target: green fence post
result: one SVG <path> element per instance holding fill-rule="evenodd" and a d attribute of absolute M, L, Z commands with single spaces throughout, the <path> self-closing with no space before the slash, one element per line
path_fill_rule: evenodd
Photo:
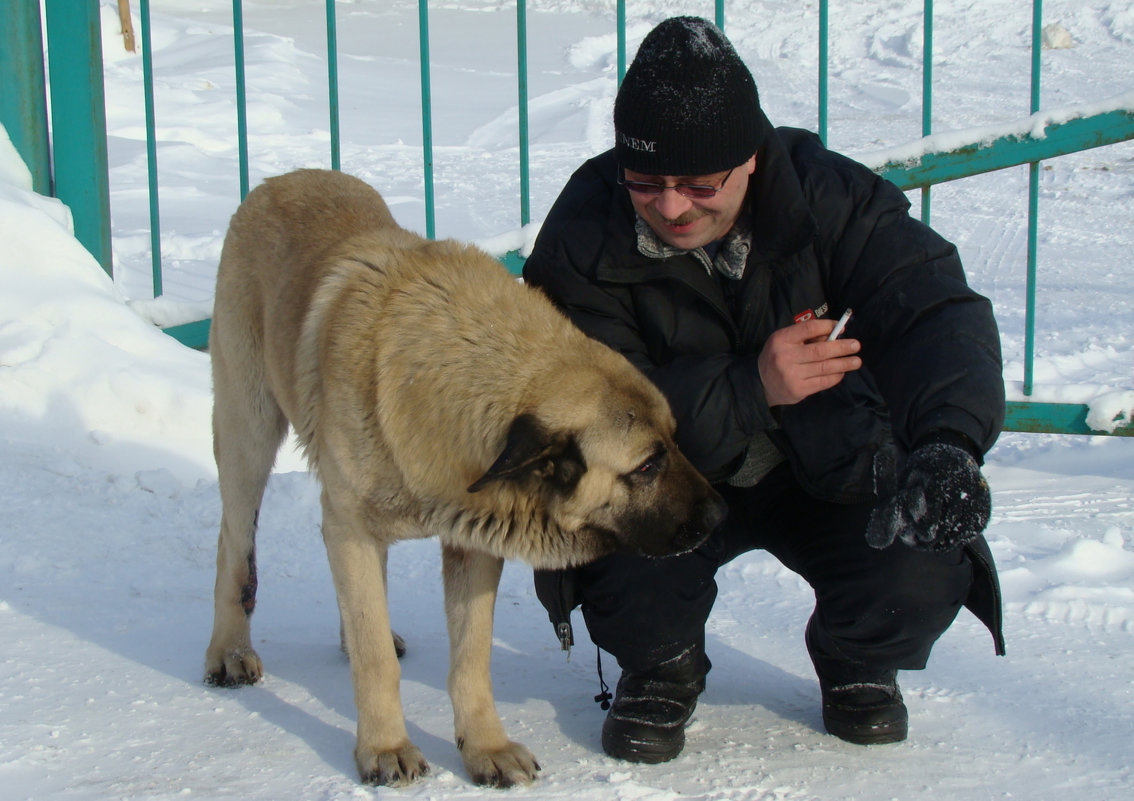
<path fill-rule="evenodd" d="M 1038 201 L 1039 161 L 1029 164 L 1028 228 L 1027 239 L 1027 258 L 1025 300 L 1025 341 L 1023 395 L 1028 396 L 1032 395 L 1034 374 L 1035 328 L 1036 276 L 1038 229 Z M 1042 19 L 1042 0 L 1033 0 L 1031 86 L 1031 113 L 1035 114 L 1039 110 L 1040 100 L 1040 87 Z"/>
<path fill-rule="evenodd" d="M 829 18 L 828 0 L 820 0 L 819 6 L 818 79 L 818 135 L 825 146 L 828 138 L 828 92 L 829 50 L 828 46 Z"/>
<path fill-rule="evenodd" d="M 15 147 L 31 172 L 34 191 L 44 195 L 51 195 L 51 178 L 43 49 L 39 0 L 15 0 L 0 18 L 0 75 L 6 76 L 4 89 L 0 94 L 0 119 Z"/>
<path fill-rule="evenodd" d="M 932 87 L 933 45 L 933 0 L 925 0 L 923 15 L 923 88 L 922 111 L 922 136 L 929 136 L 932 132 Z M 930 221 L 931 188 L 927 186 L 921 190 L 921 220 L 928 225 Z"/>
<path fill-rule="evenodd" d="M 76 237 L 95 257 L 107 272 L 112 275 L 112 261 L 106 123 L 99 9 L 98 0 L 46 0 L 46 8 L 52 120 L 52 149 L 54 168 L 54 193 L 72 212 Z"/>
<path fill-rule="evenodd" d="M 341 170 L 338 77 L 337 52 L 337 28 L 335 8 L 335 0 L 327 0 L 326 4 L 328 68 L 329 114 L 331 146 L 331 166 L 333 170 Z"/>
<path fill-rule="evenodd" d="M 150 12 L 150 0 L 141 0 L 140 13 L 142 48 L 144 99 L 147 136 L 148 183 L 150 224 L 152 289 L 154 298 L 160 297 L 163 293 L 162 261 L 161 250 L 159 193 L 156 142 L 156 121 L 154 101 Z"/>
<path fill-rule="evenodd" d="M 241 202 L 245 198 L 250 188 L 246 85 L 243 30 L 242 0 L 233 0 L 235 89 L 236 99 L 239 173 Z"/>
<path fill-rule="evenodd" d="M 525 0 L 517 0 L 517 47 L 518 79 L 517 83 L 518 97 L 520 192 L 520 217 L 521 227 L 530 224 L 530 189 L 528 95 L 526 5 Z"/>
<path fill-rule="evenodd" d="M 435 208 L 433 166 L 433 147 L 431 101 L 429 44 L 428 9 L 427 0 L 419 0 L 419 51 L 421 82 L 424 180 L 426 227 L 426 237 L 432 240 L 435 236 Z"/>
<path fill-rule="evenodd" d="M 616 31 L 617 73 L 617 85 L 620 86 L 625 75 L 627 54 L 626 37 L 626 17 L 625 0 L 617 0 L 616 7 Z"/>

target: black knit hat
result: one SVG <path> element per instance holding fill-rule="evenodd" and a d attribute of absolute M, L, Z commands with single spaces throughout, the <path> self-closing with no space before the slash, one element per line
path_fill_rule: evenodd
<path fill-rule="evenodd" d="M 695 17 L 677 17 L 664 20 L 645 37 L 618 91 L 613 110 L 617 157 L 622 167 L 650 175 L 705 175 L 725 171 L 740 165 L 756 152 L 763 129 L 757 89 L 751 74 L 721 30 L 707 20 Z"/>

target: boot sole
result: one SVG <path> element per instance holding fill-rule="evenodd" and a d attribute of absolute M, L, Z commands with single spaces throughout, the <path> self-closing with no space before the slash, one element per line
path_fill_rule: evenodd
<path fill-rule="evenodd" d="M 675 742 L 662 742 L 612 736 L 604 729 L 602 736 L 602 746 L 605 753 L 611 757 L 630 762 L 648 764 L 656 764 L 670 761 L 678 756 L 686 744 L 683 730 Z"/>
<path fill-rule="evenodd" d="M 908 720 L 881 721 L 873 725 L 856 724 L 836 719 L 830 719 L 824 714 L 824 725 L 828 733 L 850 743 L 861 745 L 873 745 L 894 743 L 904 741 L 908 734 Z"/>

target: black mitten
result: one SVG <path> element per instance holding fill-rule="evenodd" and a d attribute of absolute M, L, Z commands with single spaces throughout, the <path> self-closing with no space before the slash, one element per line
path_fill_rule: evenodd
<path fill-rule="evenodd" d="M 874 466 L 878 503 L 871 516 L 866 533 L 867 542 L 876 549 L 886 548 L 897 538 L 910 547 L 937 552 L 951 551 L 973 541 L 987 527 L 991 510 L 990 489 L 974 456 L 964 448 L 941 442 L 935 442 L 917 447 L 909 456 L 901 475 L 896 475 L 892 451 L 880 451 Z"/>

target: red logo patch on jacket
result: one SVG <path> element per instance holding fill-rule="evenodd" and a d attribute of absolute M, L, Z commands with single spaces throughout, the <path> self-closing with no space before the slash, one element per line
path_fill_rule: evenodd
<path fill-rule="evenodd" d="M 799 323 L 823 317 L 827 312 L 829 308 L 829 304 L 825 303 L 815 310 L 809 309 L 794 315 L 794 322 Z"/>

